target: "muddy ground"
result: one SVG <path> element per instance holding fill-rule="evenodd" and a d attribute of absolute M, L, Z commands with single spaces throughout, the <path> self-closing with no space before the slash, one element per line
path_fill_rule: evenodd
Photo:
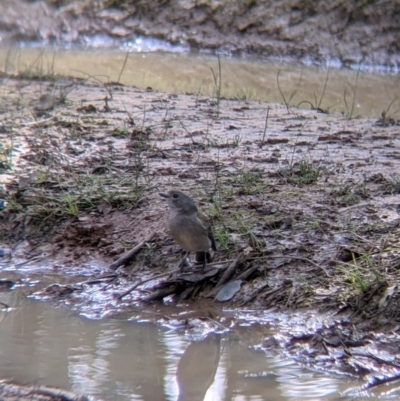
<path fill-rule="evenodd" d="M 286 330 L 286 340 L 270 338 L 264 347 L 283 348 L 303 357 L 311 365 L 323 354 L 325 368 L 340 367 L 349 373 L 366 375 L 379 372 L 391 377 L 398 373 L 399 325 L 399 209 L 400 200 L 399 153 L 400 123 L 392 119 L 357 119 L 316 110 L 302 110 L 288 106 L 190 94 L 178 95 L 67 78 L 48 81 L 2 76 L 1 123 L 1 171 L 6 182 L 2 197 L 5 202 L 0 215 L 2 238 L 2 266 L 26 267 L 39 265 L 59 274 L 60 281 L 34 294 L 35 298 L 64 303 L 78 310 L 90 310 L 93 316 L 100 317 L 150 303 L 190 305 L 199 299 L 207 308 L 203 319 L 215 318 L 221 307 L 258 310 L 325 312 L 330 319 L 317 325 L 315 313 L 300 319 L 305 326 L 299 336 L 298 325 Z M 211 218 L 218 249 L 204 276 L 197 266 L 189 267 L 183 275 L 176 270 L 183 254 L 167 232 L 167 206 L 158 193 L 173 188 L 183 190 L 194 197 L 202 211 Z M 74 284 L 62 284 L 63 275 L 87 276 Z M 127 262 L 115 266 L 115 261 L 136 246 L 136 251 Z M 185 316 L 180 324 L 188 324 Z"/>
<path fill-rule="evenodd" d="M 190 1 L 165 0 L 139 1 L 105 0 L 101 1 L 87 0 L 55 0 L 39 1 L 7 0 L 0 3 L 0 31 L 3 43 L 31 41 L 62 45 L 71 44 L 87 45 L 95 38 L 94 43 L 112 43 L 113 46 L 135 40 L 138 35 L 153 37 L 195 50 L 219 50 L 229 54 L 250 54 L 279 59 L 292 58 L 308 62 L 334 63 L 347 66 L 360 63 L 398 68 L 400 61 L 400 0 L 362 1 L 357 0 L 345 1 L 280 0 Z"/>
<path fill-rule="evenodd" d="M 186 328 L 223 332 L 238 323 L 238 316 L 219 318 L 222 307 L 242 311 L 251 321 L 264 319 L 263 310 L 291 312 L 273 319 L 282 330 L 262 345 L 269 352 L 282 352 L 313 368 L 364 376 L 368 387 L 399 378 L 399 212 L 400 199 L 399 150 L 400 123 L 385 115 L 380 119 L 355 119 L 352 111 L 347 115 L 326 114 L 323 110 L 301 110 L 288 106 L 219 98 L 217 86 L 213 99 L 194 94 L 176 95 L 66 78 L 30 79 L 1 76 L 0 122 L 0 173 L 4 182 L 0 195 L 0 266 L 20 269 L 39 266 L 58 276 L 60 281 L 32 294 L 36 298 L 65 304 L 94 318 L 137 308 L 134 313 L 161 304 L 187 306 L 187 315 L 155 315 L 153 321 Z M 346 66 L 361 62 L 392 67 L 399 65 L 399 1 L 286 1 L 144 1 L 7 1 L 0 3 L 0 29 L 3 43 L 37 41 L 49 44 L 86 44 L 96 37 L 113 39 L 119 44 L 135 40 L 137 35 L 156 37 L 191 49 L 324 62 L 330 60 Z M 180 275 L 176 269 L 183 254 L 166 232 L 167 208 L 157 192 L 177 188 L 191 194 L 211 220 L 219 249 L 204 276 L 195 265 Z M 24 391 L 38 399 L 57 399 L 57 389 L 23 387 L 1 382 L 0 392 L 9 399 L 20 399 Z M 12 288 L 13 277 L 2 274 L 1 288 Z M 114 263 L 133 248 L 137 250 L 118 266 Z M 192 308 L 200 299 L 204 309 Z"/>

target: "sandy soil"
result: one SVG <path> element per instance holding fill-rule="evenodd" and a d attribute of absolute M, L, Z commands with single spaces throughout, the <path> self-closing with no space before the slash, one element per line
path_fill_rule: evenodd
<path fill-rule="evenodd" d="M 362 63 L 398 68 L 400 44 L 400 0 L 364 1 L 336 1 L 332 2 L 303 0 L 273 0 L 198 1 L 156 0 L 139 2 L 135 1 L 52 0 L 40 1 L 7 0 L 0 3 L 0 30 L 3 42 L 12 41 L 41 41 L 60 44 L 73 43 L 86 45 L 90 38 L 104 39 L 108 37 L 115 40 L 112 44 L 135 40 L 137 36 L 148 36 L 196 49 L 221 50 L 230 54 L 253 54 L 276 58 L 293 58 L 305 61 L 330 62 L 345 65 Z"/>

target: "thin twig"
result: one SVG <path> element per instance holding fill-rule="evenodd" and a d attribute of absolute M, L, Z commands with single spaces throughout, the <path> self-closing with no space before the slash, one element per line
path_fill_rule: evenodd
<path fill-rule="evenodd" d="M 301 257 L 294 255 L 268 255 L 270 256 L 255 257 L 248 259 L 251 260 L 259 260 L 271 258 L 290 258 L 304 261 L 309 263 L 318 268 L 323 270 L 325 273 L 327 277 L 332 277 L 326 270 L 326 269 L 318 264 L 307 258 Z"/>
<path fill-rule="evenodd" d="M 330 66 L 328 66 L 328 69 L 327 74 L 325 80 L 324 86 L 322 91 L 320 99 L 317 105 L 316 106 L 317 109 L 320 109 L 321 104 L 325 93 L 329 77 L 330 70 Z"/>
<path fill-rule="evenodd" d="M 124 297 L 133 291 L 139 286 L 147 282 L 154 280 L 158 278 L 172 274 L 179 271 L 181 269 L 175 269 L 177 270 L 161 273 L 159 274 L 146 279 L 139 280 L 130 287 L 123 293 L 117 296 L 117 299 L 121 300 Z"/>
<path fill-rule="evenodd" d="M 277 81 L 278 91 L 279 91 L 282 98 L 287 109 L 288 114 L 289 112 L 289 106 L 287 101 L 280 86 L 279 80 L 279 76 L 280 76 L 281 71 L 280 68 L 277 74 Z"/>
<path fill-rule="evenodd" d="M 239 266 L 246 260 L 246 256 L 242 250 L 235 259 L 230 265 L 224 273 L 218 282 L 216 286 L 216 288 L 220 287 L 221 286 L 227 282 L 231 277 Z"/>
<path fill-rule="evenodd" d="M 228 330 L 230 329 L 226 327 L 222 325 L 222 324 L 215 320 L 209 317 L 206 317 L 206 319 L 210 321 L 224 330 Z"/>
<path fill-rule="evenodd" d="M 176 286 L 174 286 L 167 288 L 163 288 L 154 292 L 151 294 L 144 297 L 140 299 L 140 301 L 145 302 L 147 302 L 155 300 L 162 299 L 167 296 L 170 295 L 174 294 L 176 290 Z"/>
<path fill-rule="evenodd" d="M 125 57 L 122 67 L 119 74 L 117 82 L 120 83 L 120 80 L 126 65 L 130 52 L 129 50 L 128 50 Z"/>
<path fill-rule="evenodd" d="M 349 119 L 351 119 L 353 115 L 355 103 L 357 91 L 358 84 L 358 80 L 361 67 L 361 63 L 360 61 L 356 76 L 355 85 L 354 91 L 353 94 L 352 104 L 349 116 L 348 115 Z"/>
<path fill-rule="evenodd" d="M 118 275 L 117 273 L 114 273 L 110 274 L 92 279 L 90 279 L 76 284 L 82 285 L 84 284 L 88 285 L 97 284 L 110 279 L 114 279 L 118 277 Z"/>
<path fill-rule="evenodd" d="M 116 269 L 122 265 L 124 265 L 130 261 L 143 247 L 144 245 L 152 240 L 155 235 L 155 232 L 150 233 L 145 239 L 138 244 L 130 251 L 126 253 L 121 257 L 110 265 L 110 269 L 116 270 Z"/>
<path fill-rule="evenodd" d="M 249 298 L 241 302 L 240 306 L 243 306 L 248 303 L 255 299 L 263 290 L 269 286 L 269 283 L 266 283 L 259 288 L 253 292 Z M 265 298 L 281 291 L 283 291 L 290 287 L 292 287 L 292 283 L 287 283 L 278 288 L 272 289 L 263 294 Z"/>
<path fill-rule="evenodd" d="M 244 271 L 244 272 L 237 277 L 237 280 L 241 280 L 245 281 L 246 280 L 256 271 L 261 267 L 258 264 L 257 266 L 253 266 Z"/>
<path fill-rule="evenodd" d="M 387 384 L 387 383 L 395 381 L 400 379 L 400 374 L 397 374 L 391 377 L 377 378 L 373 378 L 376 380 L 372 383 L 370 383 L 365 386 L 364 385 L 361 389 L 361 391 L 365 391 L 383 384 Z"/>
<path fill-rule="evenodd" d="M 263 147 L 267 130 L 268 125 L 269 113 L 270 109 L 268 105 L 267 109 L 267 113 L 264 129 L 262 140 L 260 146 L 261 147 Z"/>
<path fill-rule="evenodd" d="M 9 309 L 9 305 L 6 304 L 2 302 L 0 302 L 0 304 L 3 308 L 4 306 L 4 309 Z"/>

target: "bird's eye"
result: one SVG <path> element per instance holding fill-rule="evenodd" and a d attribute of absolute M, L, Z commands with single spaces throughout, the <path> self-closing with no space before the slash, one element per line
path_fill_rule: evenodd
<path fill-rule="evenodd" d="M 179 195 L 178 194 L 174 194 L 173 197 L 175 199 L 177 199 Z"/>

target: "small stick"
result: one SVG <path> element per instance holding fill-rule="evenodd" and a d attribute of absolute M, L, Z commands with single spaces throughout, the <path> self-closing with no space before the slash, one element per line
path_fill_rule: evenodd
<path fill-rule="evenodd" d="M 241 307 L 250 302 L 258 296 L 263 290 L 269 286 L 269 283 L 265 283 L 267 284 L 262 285 L 259 289 L 255 290 L 248 299 L 242 301 L 240 304 Z M 264 297 L 266 297 L 274 294 L 284 290 L 293 285 L 291 284 L 285 284 L 281 286 L 281 287 L 273 289 L 264 293 Z"/>
<path fill-rule="evenodd" d="M 140 301 L 145 302 L 161 299 L 176 292 L 176 286 L 171 286 L 173 287 L 165 288 L 161 289 L 150 294 L 140 299 Z"/>
<path fill-rule="evenodd" d="M 258 270 L 260 267 L 258 264 L 257 266 L 253 266 L 244 271 L 244 272 L 237 277 L 237 280 L 247 280 L 247 278 L 251 276 L 254 272 Z"/>
<path fill-rule="evenodd" d="M 216 288 L 220 287 L 228 281 L 234 273 L 237 268 L 246 260 L 246 257 L 243 251 L 238 254 L 238 255 L 221 277 L 216 286 Z"/>
<path fill-rule="evenodd" d="M 253 260 L 258 260 L 272 258 L 290 258 L 307 262 L 320 269 L 324 271 L 327 277 L 332 277 L 326 270 L 325 268 L 313 261 L 307 258 L 289 254 L 287 255 L 271 255 L 259 257 L 254 257 L 250 259 Z"/>
<path fill-rule="evenodd" d="M 162 273 L 149 277 L 149 278 L 136 281 L 135 283 L 124 292 L 116 297 L 116 298 L 120 300 L 135 290 L 136 288 L 145 283 L 165 276 L 171 275 L 175 273 L 179 272 L 179 268 L 174 270 Z M 221 262 L 213 262 L 215 263 L 210 263 L 206 265 L 208 266 L 221 264 Z"/>
<path fill-rule="evenodd" d="M 107 280 L 114 279 L 118 277 L 119 276 L 115 273 L 111 273 L 113 274 L 110 274 L 92 279 L 89 279 L 85 281 L 77 283 L 77 284 L 81 285 L 85 284 L 88 285 L 97 284 Z"/>
<path fill-rule="evenodd" d="M 392 366 L 398 368 L 400 367 L 399 364 L 391 361 L 388 361 L 379 357 L 369 353 L 367 354 L 360 353 L 356 352 L 349 352 L 350 356 L 356 356 L 369 358 L 374 360 L 381 364 L 386 365 Z M 399 379 L 400 375 L 397 376 Z"/>
<path fill-rule="evenodd" d="M 145 283 L 146 282 L 162 277 L 167 275 L 172 274 L 179 271 L 179 269 L 176 269 L 175 271 L 162 273 L 159 274 L 146 279 L 140 280 L 135 283 L 130 287 L 123 293 L 117 296 L 117 299 L 121 300 L 124 297 L 133 291 L 139 286 Z"/>
<path fill-rule="evenodd" d="M 6 304 L 2 302 L 0 302 L 0 305 L 5 309 L 9 309 L 9 306 Z"/>
<path fill-rule="evenodd" d="M 400 379 L 400 374 L 393 375 L 395 376 L 384 378 L 373 378 L 376 380 L 372 383 L 368 384 L 364 386 L 359 390 L 364 391 L 365 391 L 378 386 L 392 382 Z"/>
<path fill-rule="evenodd" d="M 252 293 L 248 299 L 243 300 L 240 304 L 240 306 L 244 306 L 246 304 L 250 302 L 258 296 L 265 288 L 269 287 L 270 283 L 266 283 Z M 281 287 L 279 288 L 278 288 L 268 292 L 272 292 L 272 293 L 280 291 L 283 288 Z"/>
<path fill-rule="evenodd" d="M 222 324 L 215 320 L 209 317 L 206 317 L 206 319 L 218 326 L 224 330 L 228 330 L 230 329 L 226 327 L 222 325 Z"/>
<path fill-rule="evenodd" d="M 116 270 L 116 269 L 122 265 L 124 265 L 130 261 L 142 248 L 145 244 L 151 241 L 155 235 L 155 232 L 150 233 L 145 239 L 135 246 L 133 249 L 126 253 L 121 257 L 110 265 L 110 269 Z"/>

